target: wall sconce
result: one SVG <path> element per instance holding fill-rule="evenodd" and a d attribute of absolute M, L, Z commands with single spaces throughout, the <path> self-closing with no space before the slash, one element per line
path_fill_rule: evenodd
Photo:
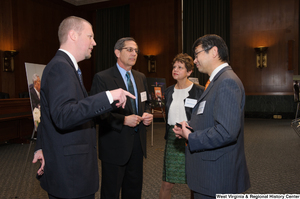
<path fill-rule="evenodd" d="M 147 58 L 148 66 L 148 72 L 152 73 L 156 72 L 156 65 L 155 56 L 153 55 L 145 55 L 146 60 Z"/>
<path fill-rule="evenodd" d="M 8 72 L 13 72 L 14 70 L 14 56 L 18 54 L 18 51 L 12 50 L 8 51 L 4 51 L 3 66 L 3 71 Z"/>
<path fill-rule="evenodd" d="M 267 67 L 267 51 L 268 47 L 261 46 L 259 47 L 254 48 L 256 52 L 256 62 L 257 68 L 260 68 Z"/>

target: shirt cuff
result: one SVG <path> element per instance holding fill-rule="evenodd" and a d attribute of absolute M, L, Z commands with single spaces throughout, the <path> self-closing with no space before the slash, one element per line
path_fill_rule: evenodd
<path fill-rule="evenodd" d="M 106 94 L 111 105 L 113 102 L 113 98 L 111 93 L 109 92 L 111 91 L 106 91 Z"/>
<path fill-rule="evenodd" d="M 35 151 L 34 154 L 34 155 L 39 151 L 43 149 L 39 149 Z"/>

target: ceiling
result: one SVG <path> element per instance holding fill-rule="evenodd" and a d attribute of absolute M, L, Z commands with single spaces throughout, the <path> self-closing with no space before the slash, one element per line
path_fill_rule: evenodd
<path fill-rule="evenodd" d="M 89 4 L 101 2 L 108 1 L 110 0 L 62 0 L 64 1 L 74 5 L 77 6 Z"/>

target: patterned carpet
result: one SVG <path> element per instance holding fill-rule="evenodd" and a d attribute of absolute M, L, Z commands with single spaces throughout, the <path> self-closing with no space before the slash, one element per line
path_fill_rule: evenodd
<path fill-rule="evenodd" d="M 295 193 L 300 194 L 300 139 L 291 126 L 291 120 L 254 119 L 246 119 L 245 124 L 245 147 L 246 155 L 251 181 L 251 188 L 244 193 L 257 193 L 261 194 L 268 193 L 275 193 L 279 194 L 288 193 Z M 33 150 L 34 144 L 30 147 L 29 158 L 26 163 L 26 158 L 30 144 L 8 144 L 0 144 L 0 199 L 9 199 L 13 198 L 30 199 L 42 199 L 47 198 L 47 194 L 44 190 L 40 188 L 38 181 L 34 178 L 38 165 L 31 164 Z M 148 128 L 148 157 L 144 162 L 144 179 L 142 199 L 153 199 L 158 198 L 161 182 L 163 159 L 163 152 L 165 142 L 163 138 L 165 130 L 164 123 L 155 122 L 153 131 L 154 133 L 153 146 L 151 146 L 151 127 Z M 190 198 L 190 192 L 187 185 L 178 185 L 177 183 L 172 191 L 172 199 L 186 199 Z M 96 194 L 96 199 L 100 198 L 99 190 Z M 99 169 L 101 169 L 100 164 L 99 160 Z"/>

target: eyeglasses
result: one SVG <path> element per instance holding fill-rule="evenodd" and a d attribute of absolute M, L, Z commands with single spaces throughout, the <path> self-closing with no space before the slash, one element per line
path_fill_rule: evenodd
<path fill-rule="evenodd" d="M 138 55 L 139 51 L 140 50 L 129 47 L 125 47 L 121 49 L 125 49 L 129 52 L 133 52 L 134 50 Z"/>
<path fill-rule="evenodd" d="M 204 49 L 194 54 L 196 60 L 198 54 L 202 52 L 202 51 L 206 51 L 211 49 L 213 46 L 210 47 L 206 49 Z"/>

